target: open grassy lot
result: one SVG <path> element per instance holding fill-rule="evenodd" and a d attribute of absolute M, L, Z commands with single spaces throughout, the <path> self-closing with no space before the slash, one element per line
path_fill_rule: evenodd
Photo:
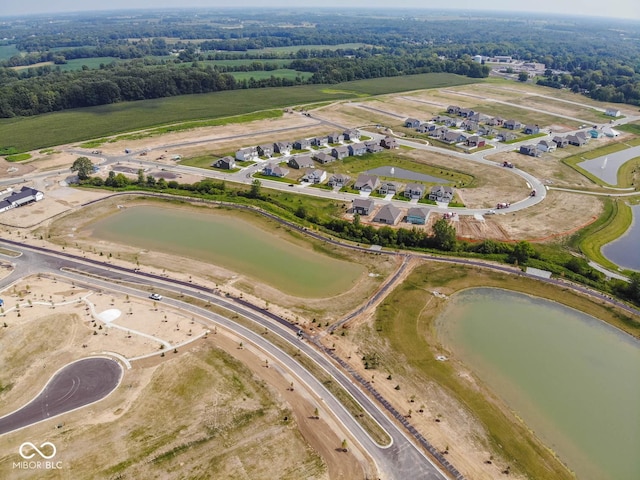
<path fill-rule="evenodd" d="M 305 45 L 293 46 L 271 47 L 260 49 L 253 49 L 243 53 L 253 54 L 276 53 L 280 53 L 287 54 L 296 52 L 301 49 L 316 50 L 330 50 L 334 51 L 340 49 L 358 49 L 367 45 L 363 43 L 344 43 L 346 44 L 328 45 Z"/>
<path fill-rule="evenodd" d="M 282 69 L 267 71 L 266 70 L 245 72 L 230 72 L 230 74 L 237 80 L 241 81 L 247 79 L 253 78 L 257 80 L 267 79 L 273 76 L 294 80 L 298 76 L 304 79 L 312 75 L 307 72 L 301 72 L 291 69 L 280 68 Z"/>
<path fill-rule="evenodd" d="M 473 186 L 475 180 L 473 176 L 454 169 L 438 167 L 424 163 L 420 163 L 395 151 L 384 151 L 374 154 L 368 154 L 358 157 L 348 157 L 340 161 L 328 164 L 325 168 L 332 173 L 343 173 L 348 174 L 354 178 L 358 173 L 374 169 L 383 166 L 392 166 L 444 179 L 449 180 L 451 184 L 469 187 Z"/>
<path fill-rule="evenodd" d="M 54 113 L 33 117 L 22 117 L 0 120 L 0 138 L 7 139 L 0 147 L 13 147 L 20 152 L 112 135 L 151 127 L 193 120 L 219 118 L 267 109 L 353 97 L 357 94 L 378 94 L 455 84 L 462 84 L 474 81 L 465 77 L 447 74 L 425 74 L 411 76 L 365 80 L 338 84 L 328 89 L 322 85 L 308 85 L 292 87 L 237 90 L 123 103 Z"/>
<path fill-rule="evenodd" d="M 0 45 L 0 60 L 5 60 L 11 58 L 11 57 L 19 54 L 20 53 L 17 49 L 14 43 L 9 45 Z"/>
<path fill-rule="evenodd" d="M 377 309 L 373 328 L 363 328 L 363 334 L 358 337 L 360 351 L 376 351 L 380 355 L 378 372 L 393 376 L 393 384 L 399 384 L 404 392 L 417 392 L 416 404 L 428 400 L 422 390 L 427 383 L 434 382 L 459 402 L 466 414 L 480 421 L 487 431 L 484 443 L 515 470 L 525 473 L 528 478 L 541 478 L 568 479 L 574 477 L 506 406 L 476 381 L 472 382 L 466 379 L 466 373 L 454 362 L 438 362 L 435 357 L 441 353 L 434 328 L 434 322 L 444 305 L 444 300 L 432 296 L 430 292 L 436 290 L 449 295 L 456 291 L 476 286 L 492 286 L 514 290 L 558 301 L 634 332 L 636 336 L 640 333 L 640 324 L 629 319 L 630 324 L 620 319 L 625 315 L 589 299 L 544 283 L 483 270 L 430 263 L 416 268 L 402 285 L 395 289 Z M 447 406 L 436 406 L 442 413 Z M 447 413 L 443 413 L 445 422 L 449 422 Z M 451 445 L 452 451 L 458 447 Z"/>
<path fill-rule="evenodd" d="M 250 65 L 257 62 L 266 65 L 276 65 L 284 67 L 284 66 L 289 64 L 289 62 L 285 60 L 259 59 L 247 58 L 249 59 L 232 59 L 210 60 L 199 61 L 198 63 L 206 65 L 235 66 L 239 66 Z"/>

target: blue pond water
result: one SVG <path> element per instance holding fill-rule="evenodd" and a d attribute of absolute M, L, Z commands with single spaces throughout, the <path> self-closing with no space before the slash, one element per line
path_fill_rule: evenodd
<path fill-rule="evenodd" d="M 602 249 L 603 255 L 608 259 L 623 268 L 640 271 L 640 205 L 631 206 L 633 214 L 633 220 L 632 224 L 625 234 L 614 241 L 605 245 Z"/>

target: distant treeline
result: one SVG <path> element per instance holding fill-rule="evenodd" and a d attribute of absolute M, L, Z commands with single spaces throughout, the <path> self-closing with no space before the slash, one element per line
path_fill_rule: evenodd
<path fill-rule="evenodd" d="M 14 71 L 0 70 L 0 117 L 29 116 L 68 109 L 109 104 L 120 102 L 247 88 L 277 87 L 308 83 L 337 83 L 342 81 L 434 72 L 445 72 L 477 77 L 488 75 L 488 68 L 468 60 L 443 61 L 436 58 L 424 59 L 417 57 L 376 56 L 367 58 L 347 59 L 331 59 L 317 63 L 312 60 L 294 61 L 290 67 L 314 73 L 309 80 L 304 81 L 300 76 L 293 79 L 272 76 L 266 79 L 252 79 L 238 81 L 230 74 L 221 72 L 210 65 L 202 66 L 195 62 L 188 67 L 179 64 L 145 65 L 143 61 L 120 65 L 110 64 L 101 69 L 70 72 L 54 72 L 28 77 L 29 72 L 19 77 Z M 45 72 L 52 67 L 40 67 L 39 72 Z"/>

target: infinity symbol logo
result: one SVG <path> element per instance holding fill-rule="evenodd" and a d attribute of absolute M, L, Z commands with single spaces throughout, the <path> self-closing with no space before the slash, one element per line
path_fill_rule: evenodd
<path fill-rule="evenodd" d="M 56 448 L 54 444 L 50 442 L 45 442 L 39 446 L 41 449 L 48 446 L 52 448 L 52 453 L 48 456 L 39 449 L 33 443 L 29 442 L 24 442 L 26 443 L 21 444 L 19 449 L 19 453 L 21 457 L 28 460 L 34 457 L 36 452 L 43 458 L 47 460 L 53 458 L 56 454 Z M 29 447 L 35 451 L 27 455 L 23 451 L 25 447 Z"/>

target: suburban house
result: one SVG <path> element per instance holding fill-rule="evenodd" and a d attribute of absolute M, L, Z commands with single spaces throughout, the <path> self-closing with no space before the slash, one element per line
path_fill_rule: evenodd
<path fill-rule="evenodd" d="M 430 135 L 431 137 L 440 139 L 444 137 L 445 134 L 449 131 L 448 128 L 444 127 L 439 127 L 431 131 Z"/>
<path fill-rule="evenodd" d="M 468 119 L 462 122 L 460 126 L 463 129 L 470 132 L 478 130 L 479 126 L 478 122 Z"/>
<path fill-rule="evenodd" d="M 429 133 L 435 130 L 439 126 L 434 123 L 423 123 L 419 128 L 415 130 L 420 133 Z"/>
<path fill-rule="evenodd" d="M 380 145 L 385 148 L 388 149 L 392 149 L 399 148 L 399 146 L 395 138 L 393 138 L 388 136 L 386 137 L 380 141 Z"/>
<path fill-rule="evenodd" d="M 566 138 L 558 136 L 555 136 L 552 141 L 555 143 L 558 148 L 565 148 L 568 144 L 568 142 Z"/>
<path fill-rule="evenodd" d="M 309 171 L 302 177 L 302 181 L 309 183 L 318 184 L 326 180 L 327 175 L 326 171 L 318 169 L 313 170 Z"/>
<path fill-rule="evenodd" d="M 360 132 L 356 129 L 348 129 L 343 132 L 343 136 L 345 140 L 354 141 L 359 141 L 360 137 Z"/>
<path fill-rule="evenodd" d="M 462 117 L 467 118 L 475 114 L 476 113 L 474 110 L 466 108 L 462 108 L 458 111 L 458 115 Z"/>
<path fill-rule="evenodd" d="M 439 123 L 444 123 L 444 122 L 452 119 L 451 117 L 444 115 L 436 115 L 436 116 L 432 118 L 432 122 Z"/>
<path fill-rule="evenodd" d="M 226 156 L 219 159 L 213 163 L 212 164 L 213 167 L 223 169 L 232 169 L 236 167 L 235 159 L 230 156 Z"/>
<path fill-rule="evenodd" d="M 319 163 L 324 164 L 330 163 L 336 160 L 335 159 L 334 157 L 324 152 L 319 152 L 314 155 L 314 157 Z"/>
<path fill-rule="evenodd" d="M 296 169 L 307 168 L 313 168 L 314 166 L 313 160 L 309 156 L 305 155 L 301 155 L 299 156 L 295 156 L 290 158 L 288 162 L 289 166 Z"/>
<path fill-rule="evenodd" d="M 280 153 L 282 155 L 289 155 L 291 151 L 292 147 L 291 143 L 287 142 L 277 142 L 275 143 L 274 144 L 274 150 L 276 153 Z"/>
<path fill-rule="evenodd" d="M 476 135 L 474 135 L 467 138 L 466 142 L 465 142 L 467 146 L 472 147 L 481 147 L 485 146 L 486 142 L 485 139 L 482 138 Z"/>
<path fill-rule="evenodd" d="M 389 181 L 383 181 L 378 188 L 378 192 L 383 195 L 390 195 L 388 194 L 395 195 L 398 191 L 401 186 L 397 183 Z"/>
<path fill-rule="evenodd" d="M 235 155 L 235 159 L 241 161 L 249 161 L 254 160 L 258 158 L 258 152 L 257 147 L 249 147 L 238 150 Z"/>
<path fill-rule="evenodd" d="M 606 116 L 617 117 L 621 116 L 621 114 L 620 110 L 610 107 L 612 108 L 608 108 L 605 110 L 605 114 Z"/>
<path fill-rule="evenodd" d="M 23 206 L 27 204 L 43 200 L 44 196 L 43 192 L 37 190 L 26 186 L 24 186 L 18 191 L 14 191 L 9 195 L 0 201 L 0 213 L 4 212 L 11 209 Z"/>
<path fill-rule="evenodd" d="M 520 122 L 516 120 L 511 119 L 506 121 L 503 124 L 504 127 L 510 130 L 519 130 L 522 126 Z"/>
<path fill-rule="evenodd" d="M 608 137 L 612 138 L 616 137 L 620 135 L 620 132 L 619 132 L 608 126 L 604 126 L 602 129 L 603 134 Z"/>
<path fill-rule="evenodd" d="M 408 223 L 420 225 L 424 225 L 429 214 L 429 210 L 417 207 L 413 207 L 408 210 L 406 220 Z"/>
<path fill-rule="evenodd" d="M 554 141 L 548 140 L 541 140 L 538 144 L 537 146 L 538 150 L 545 152 L 552 152 L 556 150 L 556 144 Z"/>
<path fill-rule="evenodd" d="M 580 131 L 576 133 L 575 136 L 583 139 L 584 141 L 585 139 L 585 143 L 589 143 L 588 142 L 591 137 L 588 132 L 584 131 Z"/>
<path fill-rule="evenodd" d="M 328 141 L 328 136 L 318 136 L 320 137 L 315 137 L 311 139 L 311 145 L 314 146 L 319 147 L 328 146 L 329 140 Z"/>
<path fill-rule="evenodd" d="M 352 209 L 354 214 L 363 215 L 368 215 L 373 209 L 375 205 L 374 201 L 370 199 L 366 198 L 357 198 L 352 201 Z"/>
<path fill-rule="evenodd" d="M 463 134 L 459 132 L 451 131 L 449 131 L 440 139 L 444 142 L 449 144 L 453 144 L 466 141 L 467 137 Z"/>
<path fill-rule="evenodd" d="M 328 142 L 331 144 L 343 143 L 344 139 L 344 135 L 343 135 L 339 133 L 334 133 L 329 135 L 328 136 Z"/>
<path fill-rule="evenodd" d="M 349 155 L 354 156 L 359 156 L 364 154 L 367 153 L 367 148 L 365 144 L 360 142 L 359 142 L 348 145 L 348 147 Z"/>
<path fill-rule="evenodd" d="M 311 144 L 310 140 L 306 139 L 300 139 L 293 142 L 293 148 L 297 150 L 302 150 L 310 148 Z"/>
<path fill-rule="evenodd" d="M 582 146 L 586 144 L 587 143 L 586 139 L 576 135 L 567 135 L 566 139 L 568 143 L 568 144 L 576 146 Z"/>
<path fill-rule="evenodd" d="M 541 155 L 541 151 L 537 149 L 538 148 L 534 145 L 521 145 L 519 149 L 519 153 L 526 155 L 535 157 L 539 157 Z"/>
<path fill-rule="evenodd" d="M 263 168 L 263 174 L 267 176 L 282 177 L 286 176 L 289 172 L 289 170 L 276 165 L 269 164 Z"/>
<path fill-rule="evenodd" d="M 447 113 L 449 114 L 453 114 L 457 115 L 461 108 L 459 106 L 453 105 L 451 105 L 447 107 Z"/>
<path fill-rule="evenodd" d="M 443 186 L 439 185 L 431 188 L 428 199 L 437 202 L 449 203 L 453 199 L 454 193 L 453 188 L 448 186 Z"/>
<path fill-rule="evenodd" d="M 477 134 L 479 135 L 486 136 L 490 136 L 494 137 L 499 134 L 499 131 L 491 126 L 486 125 L 482 127 L 481 127 L 477 130 Z"/>
<path fill-rule="evenodd" d="M 491 118 L 490 116 L 478 112 L 467 118 L 470 120 L 474 121 L 478 123 L 485 122 L 489 121 Z"/>
<path fill-rule="evenodd" d="M 496 138 L 500 141 L 505 142 L 509 141 L 514 140 L 517 138 L 517 134 L 510 132 L 502 132 L 498 134 Z"/>
<path fill-rule="evenodd" d="M 529 135 L 534 135 L 539 133 L 540 129 L 538 125 L 526 125 L 523 130 L 524 134 Z"/>
<path fill-rule="evenodd" d="M 452 128 L 456 128 L 461 126 L 462 124 L 464 122 L 457 118 L 448 118 L 442 123 L 446 126 Z"/>
<path fill-rule="evenodd" d="M 259 145 L 257 148 L 259 156 L 266 157 L 270 157 L 272 156 L 274 152 L 274 148 L 273 144 L 266 144 L 262 145 Z"/>
<path fill-rule="evenodd" d="M 505 120 L 503 118 L 499 117 L 494 117 L 488 120 L 487 120 L 486 124 L 490 126 L 501 126 L 503 125 Z"/>
<path fill-rule="evenodd" d="M 376 141 L 372 140 L 364 142 L 364 144 L 368 153 L 377 153 L 383 150 L 383 147 L 379 145 Z"/>
<path fill-rule="evenodd" d="M 408 128 L 414 128 L 414 129 L 419 127 L 421 123 L 420 120 L 413 118 L 407 118 L 404 123 L 404 126 Z"/>
<path fill-rule="evenodd" d="M 414 199 L 419 199 L 423 197 L 425 192 L 425 187 L 423 184 L 415 183 L 408 183 L 405 188 L 404 193 L 404 197 Z"/>
<path fill-rule="evenodd" d="M 377 188 L 380 184 L 378 177 L 374 175 L 360 174 L 356 180 L 353 186 L 354 189 L 364 192 L 371 192 Z"/>
<path fill-rule="evenodd" d="M 402 216 L 402 211 L 397 207 L 392 204 L 386 204 L 380 209 L 374 217 L 374 222 L 381 223 L 389 225 L 394 225 L 398 223 Z"/>
<path fill-rule="evenodd" d="M 342 174 L 333 174 L 329 179 L 328 184 L 329 186 L 334 187 L 343 187 L 349 182 L 350 178 L 349 176 Z"/>
<path fill-rule="evenodd" d="M 349 156 L 349 150 L 347 146 L 340 146 L 338 147 L 334 147 L 331 152 L 331 155 L 337 159 L 343 159 Z"/>

